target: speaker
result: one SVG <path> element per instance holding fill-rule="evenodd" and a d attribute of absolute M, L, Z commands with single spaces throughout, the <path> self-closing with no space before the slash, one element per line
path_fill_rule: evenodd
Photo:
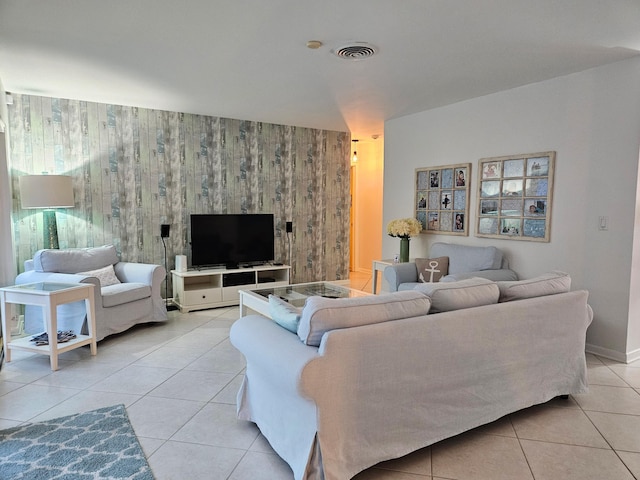
<path fill-rule="evenodd" d="M 161 238 L 166 238 L 170 236 L 170 224 L 161 224 Z"/>
<path fill-rule="evenodd" d="M 176 255 L 175 260 L 175 270 L 179 272 L 186 272 L 187 270 L 187 257 L 184 255 Z"/>
<path fill-rule="evenodd" d="M 291 221 L 287 221 L 286 224 L 286 232 L 288 233 L 292 233 L 292 223 Z"/>

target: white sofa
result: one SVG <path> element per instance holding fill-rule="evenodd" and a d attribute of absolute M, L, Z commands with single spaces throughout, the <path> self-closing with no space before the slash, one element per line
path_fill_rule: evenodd
<path fill-rule="evenodd" d="M 424 292 L 401 292 L 351 299 L 309 298 L 301 314 L 297 335 L 264 316 L 250 315 L 237 320 L 231 328 L 230 341 L 246 357 L 246 376 L 237 397 L 238 418 L 256 423 L 276 452 L 291 466 L 296 480 L 345 480 L 382 461 L 396 458 L 524 408 L 551 400 L 557 396 L 586 392 L 585 335 L 592 318 L 587 291 L 568 291 L 567 276 L 559 281 L 550 274 L 541 287 L 534 282 L 493 282 L 483 278 L 422 286 Z M 441 313 L 416 313 L 424 309 Z"/>
<path fill-rule="evenodd" d="M 25 271 L 17 276 L 16 284 L 42 282 L 79 283 L 90 283 L 95 285 L 94 293 L 96 320 L 96 340 L 101 340 L 107 336 L 122 332 L 137 324 L 164 321 L 168 319 L 165 302 L 161 296 L 161 285 L 165 277 L 165 268 L 159 265 L 127 262 L 121 262 L 113 245 L 99 247 L 67 249 L 46 249 L 37 251 L 34 258 L 25 262 Z M 58 330 L 72 330 L 77 333 L 87 333 L 85 302 L 76 302 L 59 306 L 57 311 L 58 321 Z M 31 334 L 43 332 L 42 308 L 28 305 L 25 310 L 25 332 Z"/>

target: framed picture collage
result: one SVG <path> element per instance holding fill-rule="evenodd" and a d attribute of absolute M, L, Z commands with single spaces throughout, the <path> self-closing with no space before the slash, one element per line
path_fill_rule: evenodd
<path fill-rule="evenodd" d="M 428 232 L 455 235 L 468 235 L 468 218 L 471 163 L 434 167 L 416 170 L 416 182 L 415 211 L 416 219 L 422 224 L 423 232 Z"/>
<path fill-rule="evenodd" d="M 477 207 L 475 229 L 476 236 L 503 239 L 549 242 L 553 179 L 555 164 L 555 151 L 529 154 L 486 158 L 478 160 L 478 176 Z M 469 196 L 471 181 L 471 163 L 415 169 L 415 218 L 422 224 L 423 232 L 453 235 L 469 235 Z"/>

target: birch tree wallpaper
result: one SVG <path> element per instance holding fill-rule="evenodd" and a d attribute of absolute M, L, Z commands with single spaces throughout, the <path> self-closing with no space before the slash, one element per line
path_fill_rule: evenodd
<path fill-rule="evenodd" d="M 123 261 L 165 264 L 165 255 L 160 233 L 160 224 L 171 224 L 170 237 L 165 239 L 169 271 L 174 267 L 175 255 L 186 254 L 190 265 L 189 222 L 191 213 L 273 213 L 275 218 L 275 260 L 292 266 L 292 282 L 345 279 L 349 274 L 350 134 L 346 133 L 166 111 L 36 96 L 13 94 L 14 102 L 9 108 L 10 171 L 13 194 L 13 222 L 18 270 L 23 271 L 25 261 L 43 246 L 42 211 L 20 208 L 19 175 L 44 173 L 68 175 L 73 178 L 75 205 L 73 209 L 58 209 L 57 214 L 60 248 L 77 248 L 114 244 Z M 293 221 L 293 233 L 286 234 L 286 221 Z"/>

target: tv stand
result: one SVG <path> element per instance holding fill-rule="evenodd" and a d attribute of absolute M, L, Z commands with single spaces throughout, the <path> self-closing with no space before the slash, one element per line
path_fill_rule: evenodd
<path fill-rule="evenodd" d="M 181 313 L 198 310 L 227 306 L 239 305 L 239 290 L 257 287 L 262 284 L 266 284 L 270 287 L 290 285 L 290 266 L 284 265 L 259 265 L 261 266 L 193 270 L 185 272 L 171 271 L 173 287 L 173 303 L 179 307 Z"/>

